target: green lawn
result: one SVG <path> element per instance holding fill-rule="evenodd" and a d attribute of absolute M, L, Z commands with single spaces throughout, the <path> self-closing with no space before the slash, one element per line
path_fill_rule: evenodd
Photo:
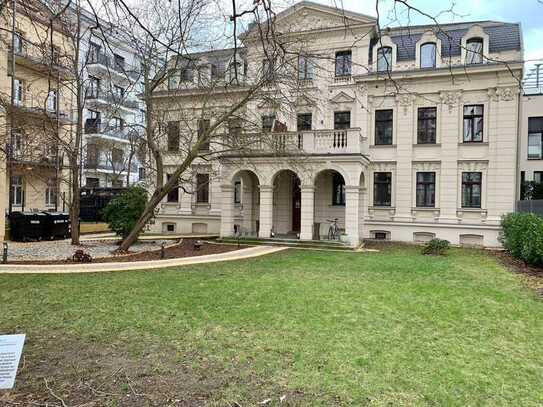
<path fill-rule="evenodd" d="M 0 275 L 0 333 L 23 332 L 27 333 L 26 358 L 12 400 L 33 397 L 55 401 L 43 385 L 44 376 L 55 393 L 69 405 L 98 400 L 97 405 L 252 405 L 269 398 L 274 406 L 282 395 L 291 405 L 507 405 L 530 406 L 543 405 L 543 301 L 521 282 L 520 277 L 505 270 L 495 259 L 479 251 L 453 249 L 447 257 L 420 256 L 418 248 L 400 247 L 376 253 L 346 253 L 306 251 L 290 251 L 257 259 L 147 272 L 126 272 L 86 275 Z"/>

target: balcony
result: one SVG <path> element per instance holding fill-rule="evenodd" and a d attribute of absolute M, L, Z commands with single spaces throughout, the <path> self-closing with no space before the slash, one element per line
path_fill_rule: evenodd
<path fill-rule="evenodd" d="M 103 93 L 99 91 L 95 91 L 86 94 L 86 99 L 90 104 L 94 104 L 96 106 L 108 107 L 108 109 L 111 109 L 112 105 L 131 110 L 139 109 L 139 100 L 129 99 L 125 96 L 120 96 L 110 93 Z"/>
<path fill-rule="evenodd" d="M 22 102 L 16 102 L 12 108 L 11 112 L 16 120 L 24 116 L 31 116 L 37 119 L 47 120 L 52 123 L 65 124 L 69 124 L 71 121 L 69 113 L 61 110 L 57 111 L 46 109 L 39 98 L 34 98 L 30 95 L 26 95 Z"/>
<path fill-rule="evenodd" d="M 61 163 L 59 161 L 58 148 L 44 148 L 40 146 L 33 146 L 27 143 L 18 142 L 14 142 L 6 146 L 6 150 L 8 158 L 8 162 L 12 165 L 19 165 L 45 167 L 55 167 Z"/>
<path fill-rule="evenodd" d="M 55 47 L 52 50 L 50 45 L 44 44 L 39 45 L 34 44 L 27 40 L 21 38 L 19 44 L 14 53 L 16 65 L 17 64 L 44 74 L 49 73 L 55 76 L 59 76 L 63 78 L 69 78 L 73 76 L 70 67 L 71 65 L 70 56 L 62 54 L 61 50 Z M 8 52 L 8 66 L 10 66 L 12 53 Z"/>
<path fill-rule="evenodd" d="M 102 52 L 97 53 L 89 52 L 87 55 L 87 66 L 90 72 L 96 70 L 95 73 L 110 74 L 110 73 L 118 75 L 122 78 L 129 78 L 133 80 L 137 80 L 140 74 L 139 69 L 125 62 L 116 61 L 112 55 L 108 55 Z"/>
<path fill-rule="evenodd" d="M 250 155 L 290 154 L 295 155 L 368 155 L 369 151 L 369 145 L 367 137 L 362 136 L 360 128 L 350 128 L 352 129 L 332 130 L 315 130 L 295 132 L 265 133 L 254 135 L 255 143 L 246 143 Z M 239 154 L 234 151 L 233 155 Z"/>
<path fill-rule="evenodd" d="M 122 128 L 114 127 L 95 119 L 87 119 L 84 124 L 84 133 L 89 136 L 99 137 L 111 139 L 113 141 L 121 141 L 128 142 L 130 135 L 134 133 L 135 130 L 130 128 Z"/>

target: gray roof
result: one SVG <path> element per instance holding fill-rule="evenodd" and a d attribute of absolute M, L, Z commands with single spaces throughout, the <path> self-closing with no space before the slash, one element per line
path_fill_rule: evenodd
<path fill-rule="evenodd" d="M 489 52 L 494 53 L 504 51 L 517 50 L 521 50 L 521 34 L 520 25 L 516 23 L 482 22 L 464 23 L 441 25 L 438 31 L 437 26 L 420 26 L 404 28 L 392 28 L 388 31 L 383 29 L 382 32 L 388 34 L 397 46 L 397 61 L 407 61 L 416 59 L 416 44 L 423 35 L 424 28 L 437 30 L 436 36 L 440 39 L 442 44 L 441 55 L 444 58 L 457 56 L 461 56 L 461 39 L 467 32 L 470 26 L 477 24 L 481 25 L 484 31 L 489 37 Z M 378 39 L 373 39 L 370 48 L 370 62 L 372 58 L 372 48 L 378 43 Z"/>

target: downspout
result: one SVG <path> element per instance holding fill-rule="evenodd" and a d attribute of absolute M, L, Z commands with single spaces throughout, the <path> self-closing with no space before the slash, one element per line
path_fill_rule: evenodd
<path fill-rule="evenodd" d="M 11 53 L 11 93 L 10 106 L 11 110 L 10 125 L 10 136 L 6 170 L 7 174 L 8 190 L 8 214 L 11 214 L 13 205 L 11 189 L 11 180 L 13 151 L 14 119 L 15 97 L 15 69 L 16 65 L 15 60 L 16 17 L 17 5 L 17 0 L 13 0 L 12 5 L 12 30 Z M 22 198 L 24 202 L 24 181 L 23 183 Z"/>

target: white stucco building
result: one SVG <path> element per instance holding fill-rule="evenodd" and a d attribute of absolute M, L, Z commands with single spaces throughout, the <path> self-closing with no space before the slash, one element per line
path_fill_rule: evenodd
<path fill-rule="evenodd" d="M 517 186 L 517 136 L 519 125 L 519 81 L 522 75 L 522 43 L 519 25 L 492 21 L 385 29 L 379 37 L 375 18 L 303 1 L 277 15 L 276 25 L 282 33 L 304 44 L 304 55 L 298 57 L 298 90 L 292 93 L 292 103 L 296 109 L 287 113 L 278 105 L 255 101 L 246 107 L 284 147 L 285 155 L 254 151 L 251 155 L 224 154 L 218 162 L 197 161 L 193 166 L 193 193 L 180 188 L 164 200 L 151 228 L 167 233 L 218 233 L 222 236 L 231 236 L 238 232 L 263 238 L 286 236 L 307 240 L 326 238 L 330 220 L 337 217 L 343 240 L 355 247 L 365 238 L 413 242 L 438 237 L 459 244 L 498 246 L 499 223 L 502 215 L 514 210 Z M 196 55 L 198 76 L 181 68 L 177 80 L 155 95 L 160 104 L 197 106 L 200 96 L 196 77 L 229 70 L 234 50 L 220 50 Z M 249 80 L 262 65 L 261 52 L 249 33 L 244 36 L 241 67 Z M 213 106 L 227 105 L 234 92 L 243 95 L 244 87 L 215 93 Z M 208 126 L 216 116 L 212 107 L 207 110 L 193 127 Z M 176 154 L 175 135 L 168 143 L 173 161 Z M 243 125 L 232 123 L 223 132 L 238 132 Z M 179 131 L 178 118 L 171 114 L 172 132 Z M 179 82 L 190 82 L 193 86 L 181 88 Z M 274 94 L 274 88 L 265 88 L 262 93 Z"/>

